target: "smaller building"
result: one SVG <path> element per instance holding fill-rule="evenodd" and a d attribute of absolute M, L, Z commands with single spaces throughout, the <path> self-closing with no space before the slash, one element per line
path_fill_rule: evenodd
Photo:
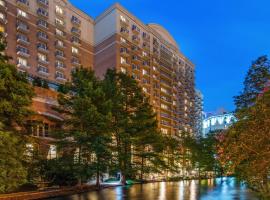
<path fill-rule="evenodd" d="M 203 127 L 203 106 L 204 102 L 203 101 L 203 97 L 202 93 L 198 90 L 196 90 L 195 95 L 195 135 L 196 137 L 200 137 L 202 135 Z"/>
<path fill-rule="evenodd" d="M 236 116 L 235 118 L 234 113 L 227 113 L 225 112 L 221 114 L 217 114 L 215 115 L 211 114 L 205 117 L 205 118 L 203 121 L 203 136 L 205 136 L 209 133 L 213 131 L 222 130 L 224 130 L 231 126 L 233 123 L 237 121 Z"/>

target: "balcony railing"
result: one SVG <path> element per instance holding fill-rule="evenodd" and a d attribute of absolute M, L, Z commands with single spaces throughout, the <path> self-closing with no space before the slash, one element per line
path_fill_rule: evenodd
<path fill-rule="evenodd" d="M 22 37 L 19 35 L 17 37 L 17 42 L 24 45 L 29 45 L 30 43 L 28 38 Z"/>
<path fill-rule="evenodd" d="M 29 31 L 29 27 L 25 24 L 20 23 L 18 24 L 17 25 L 17 30 L 20 31 L 28 33 Z"/>
<path fill-rule="evenodd" d="M 28 8 L 29 6 L 29 1 L 27 0 L 18 0 L 16 1 L 18 6 L 22 8 Z"/>
<path fill-rule="evenodd" d="M 6 2 L 4 0 L 0 0 L 0 9 L 6 11 L 7 11 L 8 7 L 7 9 Z"/>
<path fill-rule="evenodd" d="M 49 13 L 45 10 L 43 8 L 39 8 L 37 11 L 37 15 L 41 17 L 48 18 L 49 17 Z"/>
<path fill-rule="evenodd" d="M 72 16 L 71 21 L 74 25 L 80 26 L 81 24 L 81 20 L 74 16 Z"/>
<path fill-rule="evenodd" d="M 48 7 L 49 5 L 49 0 L 37 0 L 37 3 L 42 6 Z"/>
<path fill-rule="evenodd" d="M 24 57 L 28 57 L 26 58 L 30 57 L 29 50 L 25 48 L 21 47 L 17 47 L 17 55 L 23 56 Z"/>

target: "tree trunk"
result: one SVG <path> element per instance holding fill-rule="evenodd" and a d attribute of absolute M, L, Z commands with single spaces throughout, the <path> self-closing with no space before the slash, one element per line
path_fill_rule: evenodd
<path fill-rule="evenodd" d="M 99 170 L 97 170 L 96 177 L 96 186 L 99 190 L 100 188 L 100 174 Z"/>
<path fill-rule="evenodd" d="M 122 185 L 126 185 L 126 175 L 122 173 L 121 174 L 122 178 L 121 176 L 121 181 Z"/>
<path fill-rule="evenodd" d="M 140 180 L 143 181 L 143 177 L 144 167 L 144 159 L 142 156 L 141 163 L 141 167 Z"/>

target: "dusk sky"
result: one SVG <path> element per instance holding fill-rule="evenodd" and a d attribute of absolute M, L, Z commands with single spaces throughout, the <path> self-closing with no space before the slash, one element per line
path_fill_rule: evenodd
<path fill-rule="evenodd" d="M 229 111 L 234 110 L 233 99 L 232 97 L 238 94 L 242 87 L 243 79 L 251 62 L 261 55 L 269 55 L 270 41 L 270 0 L 264 0 L 180 0 L 168 0 L 164 1 L 156 0 L 70 0 L 70 2 L 94 18 L 114 3 L 118 2 L 144 23 L 156 23 L 161 25 L 169 31 L 180 46 L 180 51 L 190 59 L 196 65 L 196 87 L 201 90 L 204 96 L 204 103 L 205 111 L 214 111 L 222 107 Z"/>

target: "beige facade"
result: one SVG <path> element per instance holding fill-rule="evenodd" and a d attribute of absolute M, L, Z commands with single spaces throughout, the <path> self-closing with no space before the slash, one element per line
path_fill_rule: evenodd
<path fill-rule="evenodd" d="M 84 13 L 74 7 L 66 0 L 0 0 L 0 29 L 5 32 L 8 45 L 7 54 L 13 57 L 12 62 L 17 65 L 18 69 L 26 72 L 33 77 L 38 76 L 54 84 L 60 84 L 70 79 L 70 73 L 74 67 L 81 66 L 93 68 L 98 76 L 102 77 L 108 68 L 113 68 L 129 74 L 137 80 L 145 93 L 149 96 L 152 104 L 157 114 L 161 131 L 165 134 L 178 135 L 183 131 L 194 133 L 194 102 L 195 98 L 194 81 L 194 65 L 180 52 L 179 47 L 167 30 L 157 24 L 145 24 L 138 19 L 118 4 L 113 5 L 94 20 Z M 36 104 L 38 108 L 43 107 Z"/>
<path fill-rule="evenodd" d="M 181 53 L 177 44 L 169 32 L 159 25 L 155 24 L 150 24 L 146 25 L 118 4 L 115 4 L 95 19 L 95 50 L 94 67 L 97 75 L 101 77 L 105 74 L 108 68 L 114 68 L 125 73 L 129 74 L 139 82 L 143 90 L 150 98 L 151 104 L 153 105 L 158 116 L 159 126 L 164 134 L 175 135 L 179 135 L 183 131 L 194 133 L 194 100 L 195 96 L 194 85 L 194 65 Z"/>

